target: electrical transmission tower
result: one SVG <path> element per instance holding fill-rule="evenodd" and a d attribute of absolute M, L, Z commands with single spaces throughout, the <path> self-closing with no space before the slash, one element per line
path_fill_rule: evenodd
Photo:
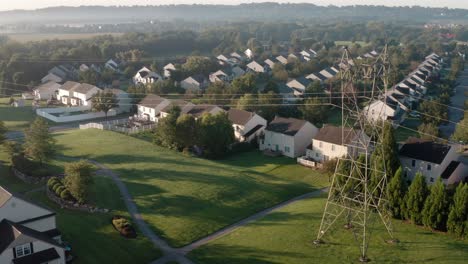
<path fill-rule="evenodd" d="M 343 221 L 345 229 L 352 229 L 356 241 L 359 245 L 361 262 L 369 261 L 367 254 L 371 233 L 372 225 L 379 217 L 391 237 L 390 241 L 394 241 L 391 219 L 387 209 L 386 189 L 387 185 L 387 177 L 385 165 L 379 165 L 371 159 L 371 153 L 378 150 L 383 155 L 382 145 L 380 143 L 384 135 L 383 122 L 368 122 L 367 116 L 369 109 L 363 111 L 361 106 L 368 105 L 374 100 L 386 100 L 389 66 L 387 51 L 386 46 L 378 57 L 369 63 L 353 60 L 349 50 L 345 47 L 340 65 L 342 122 L 342 144 L 347 147 L 350 153 L 347 157 L 340 158 L 337 163 L 322 218 L 321 224 L 314 244 L 324 243 L 322 239 L 326 232 Z M 371 86 L 361 91 L 363 85 Z"/>

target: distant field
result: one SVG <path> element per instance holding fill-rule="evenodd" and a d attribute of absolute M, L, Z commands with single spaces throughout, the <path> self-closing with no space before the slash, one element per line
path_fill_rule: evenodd
<path fill-rule="evenodd" d="M 367 46 L 371 44 L 369 42 L 359 41 L 351 42 L 353 41 L 335 41 L 335 45 L 338 46 L 350 46 L 354 44 L 359 44 L 361 46 Z"/>
<path fill-rule="evenodd" d="M 23 43 L 33 41 L 54 40 L 54 39 L 63 40 L 89 39 L 95 37 L 105 35 L 120 36 L 123 34 L 121 33 L 86 33 L 64 34 L 48 34 L 32 33 L 30 34 L 8 34 L 8 37 L 13 40 L 16 41 Z"/>

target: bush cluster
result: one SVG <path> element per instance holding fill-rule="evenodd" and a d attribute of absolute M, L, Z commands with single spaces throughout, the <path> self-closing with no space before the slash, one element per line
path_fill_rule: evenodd
<path fill-rule="evenodd" d="M 129 238 L 133 238 L 136 237 L 136 233 L 133 227 L 130 222 L 126 219 L 120 216 L 114 216 L 112 220 L 112 223 L 115 228 L 120 232 L 122 236 Z"/>
<path fill-rule="evenodd" d="M 53 177 L 49 179 L 47 183 L 47 187 L 52 191 L 59 197 L 64 200 L 71 201 L 75 201 L 75 200 L 71 194 L 71 193 L 62 182 L 61 180 L 56 177 Z"/>
<path fill-rule="evenodd" d="M 45 177 L 49 175 L 50 175 L 50 171 L 46 168 L 42 166 L 37 162 L 30 160 L 23 155 L 13 155 L 12 158 L 12 163 L 15 168 L 21 172 L 27 175 L 40 178 L 41 177 Z"/>

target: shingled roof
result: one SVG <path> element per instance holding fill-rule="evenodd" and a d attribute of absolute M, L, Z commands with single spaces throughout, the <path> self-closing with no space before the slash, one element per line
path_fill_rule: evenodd
<path fill-rule="evenodd" d="M 399 155 L 410 158 L 424 161 L 437 164 L 441 164 L 450 150 L 452 146 L 429 141 L 417 141 L 413 142 L 408 142 L 403 145 L 399 152 Z"/>
<path fill-rule="evenodd" d="M 266 130 L 269 131 L 283 134 L 292 136 L 296 135 L 299 130 L 307 123 L 307 121 L 293 118 L 289 118 L 275 117 L 275 119 L 267 126 Z"/>
<path fill-rule="evenodd" d="M 314 140 L 317 140 L 326 142 L 338 145 L 342 145 L 349 144 L 354 140 L 358 137 L 357 136 L 362 132 L 360 130 L 356 130 L 356 131 L 350 128 L 345 128 L 329 125 L 327 125 L 320 129 L 316 136 L 315 135 Z M 343 136 L 343 131 L 344 133 L 344 139 Z"/>
<path fill-rule="evenodd" d="M 5 189 L 4 188 L 0 186 L 0 207 L 2 207 L 13 195 Z"/>
<path fill-rule="evenodd" d="M 231 108 L 228 112 L 228 117 L 230 121 L 234 124 L 241 125 L 245 125 L 255 114 L 251 112 L 243 110 Z"/>
<path fill-rule="evenodd" d="M 153 108 L 165 101 L 166 99 L 157 95 L 151 94 L 149 94 L 138 104 L 146 107 Z"/>

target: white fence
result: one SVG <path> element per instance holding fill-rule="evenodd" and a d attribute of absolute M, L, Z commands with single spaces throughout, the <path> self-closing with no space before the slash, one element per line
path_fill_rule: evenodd
<path fill-rule="evenodd" d="M 298 157 L 297 159 L 297 163 L 307 167 L 316 168 L 322 168 L 323 166 L 324 165 L 320 163 L 312 160 L 307 159 L 304 157 Z"/>
<path fill-rule="evenodd" d="M 105 117 L 105 112 L 88 112 L 81 114 L 76 114 L 76 112 L 90 111 L 90 106 L 79 106 L 77 107 L 70 107 L 48 108 L 41 108 L 36 110 L 36 114 L 50 120 L 58 123 L 78 121 L 88 120 L 92 119 Z M 106 116 L 115 116 L 117 114 L 115 110 L 110 110 Z"/>
<path fill-rule="evenodd" d="M 103 130 L 108 130 L 129 134 L 138 133 L 144 131 L 153 129 L 155 126 L 155 124 L 149 124 L 140 126 L 136 126 L 128 127 L 127 126 L 129 119 L 117 119 L 119 120 L 115 120 L 100 122 L 95 122 L 84 124 L 79 126 L 80 129 L 87 129 L 91 128 Z"/>

